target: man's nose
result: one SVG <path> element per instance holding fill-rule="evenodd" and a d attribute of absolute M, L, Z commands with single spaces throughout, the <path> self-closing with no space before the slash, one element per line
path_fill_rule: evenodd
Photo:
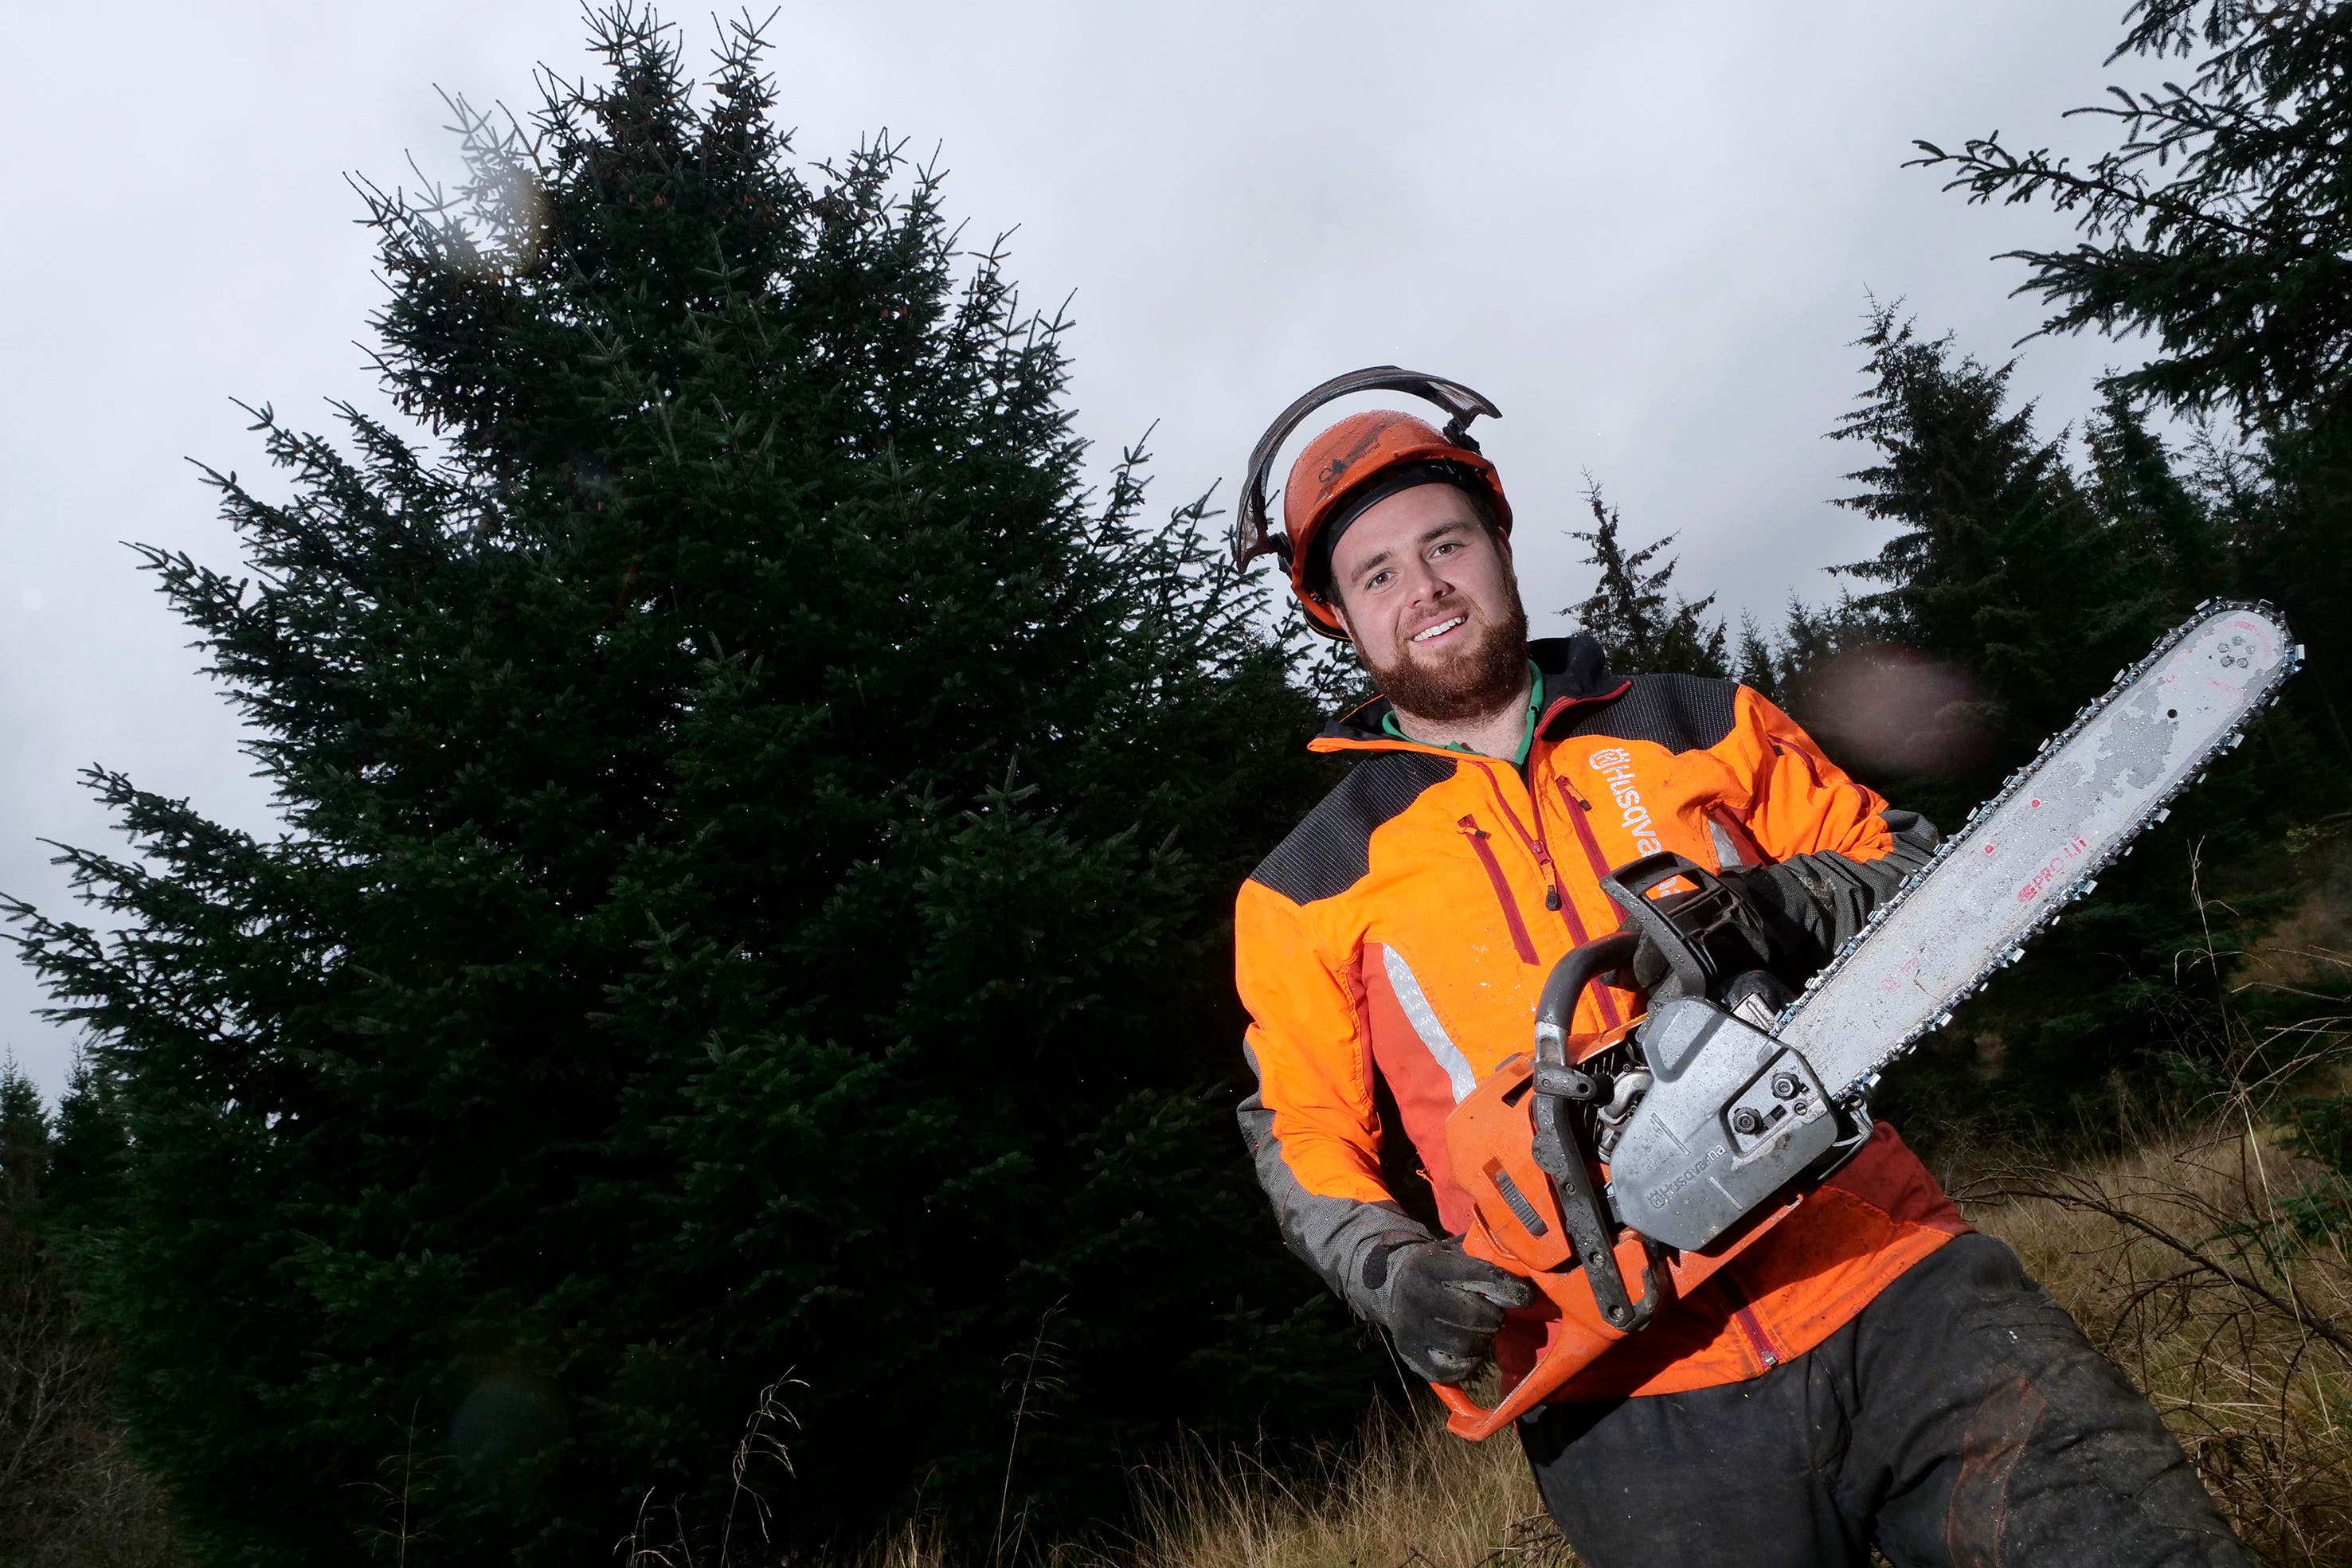
<path fill-rule="evenodd" d="M 1428 562 L 1415 562 L 1412 568 L 1408 584 L 1411 602 L 1416 606 L 1441 600 L 1453 591 L 1451 583 Z"/>

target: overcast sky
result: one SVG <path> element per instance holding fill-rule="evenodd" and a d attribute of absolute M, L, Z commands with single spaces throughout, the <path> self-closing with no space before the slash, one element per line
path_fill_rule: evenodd
<path fill-rule="evenodd" d="M 1821 568 L 1872 552 L 1878 531 L 1828 503 L 1861 454 L 1821 438 L 1855 394 L 1865 291 L 1905 298 L 1925 325 L 1998 359 L 2040 319 L 1995 252 L 2062 234 L 2045 215 L 1970 207 L 1904 162 L 1915 136 L 1951 142 L 1997 128 L 2036 144 L 2096 134 L 2059 112 L 2097 96 L 2125 0 L 1469 4 L 786 4 L 772 27 L 783 109 L 803 158 L 832 156 L 878 128 L 944 152 L 950 207 L 977 238 L 1013 227 L 1013 273 L 1040 306 L 1072 297 L 1078 426 L 1107 453 L 1151 424 L 1160 503 L 1232 482 L 1257 431 L 1298 391 L 1339 371 L 1390 361 L 1468 381 L 1506 413 L 1480 432 L 1513 494 L 1528 601 L 1540 632 L 1585 589 L 1570 543 L 1585 472 L 1601 480 L 1637 537 L 1680 532 L 1684 586 L 1764 613 L 1827 587 Z M 529 110 L 533 66 L 591 69 L 572 0 L 405 0 L 400 5 L 88 3 L 16 12 L 0 281 L 0 890 L 61 911 L 69 894 L 39 839 L 117 843 L 76 775 L 97 762 L 253 829 L 270 821 L 227 710 L 121 540 L 146 540 L 231 566 L 235 548 L 187 459 L 250 470 L 259 456 L 232 397 L 323 425 L 328 398 L 375 401 L 359 347 L 380 291 L 347 172 L 394 185 L 457 168 L 437 89 Z M 2053 426 L 2078 420 L 2116 344 L 2036 341 L 2017 375 Z M 0 958 L 0 1040 L 47 1089 L 61 1083 L 75 1042 L 34 1014 L 43 999 L 20 965 Z M 698 61 L 716 31 L 700 9 L 674 12 Z"/>

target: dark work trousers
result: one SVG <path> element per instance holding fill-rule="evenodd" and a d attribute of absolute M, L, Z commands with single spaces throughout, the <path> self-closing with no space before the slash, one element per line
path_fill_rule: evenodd
<path fill-rule="evenodd" d="M 2253 1568 L 2151 1406 L 1995 1239 L 1965 1234 L 1914 1266 L 1840 1331 L 1814 1350 L 1748 1382 L 1685 1393 L 1542 1407 L 1518 1425 L 1546 1505 L 1588 1568 L 1827 1568 L 1866 1564 L 1874 1543 L 1898 1568 L 2049 1564 L 2056 1568 Z"/>

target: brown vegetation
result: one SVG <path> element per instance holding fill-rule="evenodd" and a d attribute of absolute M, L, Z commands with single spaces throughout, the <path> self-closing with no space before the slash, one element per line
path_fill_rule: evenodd
<path fill-rule="evenodd" d="M 2320 1175 L 2245 1125 L 2224 1124 L 2149 1134 L 2131 1155 L 2074 1168 L 2017 1148 L 1970 1150 L 1952 1184 L 1977 1226 L 2002 1239 L 2158 1405 L 2232 1521 L 2265 1563 L 2316 1568 L 2352 1557 L 2352 1268 L 2343 1230 L 2312 1229 L 2305 1200 Z M 1375 1420 L 1358 1448 L 1305 1480 L 1274 1475 L 1243 1457 L 1198 1460 L 1149 1479 L 1159 1490 L 1134 1568 L 1566 1568 L 1575 1561 L 1545 1519 L 1516 1443 L 1462 1444 L 1437 1425 Z"/>
<path fill-rule="evenodd" d="M 25 1568 L 174 1568 L 187 1561 L 175 1542 L 162 1485 L 130 1456 L 121 1427 L 105 1406 L 102 1349 L 94 1335 L 75 1324 L 55 1260 L 32 1238 L 0 1215 L 0 1561 Z"/>
<path fill-rule="evenodd" d="M 1133 1568 L 1566 1568 L 1576 1563 L 1542 1509 L 1519 1445 L 1507 1436 L 1475 1446 L 1450 1436 L 1434 1417 L 1417 1423 L 1380 1416 L 1370 1424 L 1358 1445 L 1305 1477 L 1275 1474 L 1243 1456 L 1199 1457 L 1148 1478 L 1152 1498 Z"/>
<path fill-rule="evenodd" d="M 2014 1143 L 1948 1146 L 1938 1172 L 1978 1228 L 2001 1239 L 2158 1406 L 2226 1514 L 2262 1560 L 2281 1568 L 2315 1568 L 2352 1560 L 2352 1191 L 2342 1174 L 2294 1152 L 2293 1097 L 2342 1090 L 2347 1059 L 2346 1018 L 2312 1012 L 2288 1027 L 2250 1028 L 2227 997 L 2190 1031 L 2198 1056 L 2219 1066 L 2225 1091 L 2116 1128 L 2117 1155 L 2086 1161 Z M 1192 1452 L 1139 1474 L 1141 1527 L 1124 1548 L 1043 1551 L 1060 1568 L 1575 1568 L 1576 1559 L 1545 1515 L 1516 1442 L 1465 1443 L 1447 1435 L 1433 1413 L 1421 1421 L 1377 1414 L 1356 1442 L 1306 1467 L 1270 1467 L 1251 1454 Z M 2308 920 L 2292 943 L 2273 943 L 2268 971 L 2237 965 L 2236 997 L 2253 985 L 2314 998 L 2342 983 L 2352 956 L 2315 941 Z M 872 1546 L 856 1568 L 946 1568 L 967 1560 L 935 1532 L 912 1526 Z M 2290 986 L 2274 972 L 2291 946 L 2295 971 Z M 646 1552 L 633 1563 L 679 1563 L 670 1552 Z"/>
<path fill-rule="evenodd" d="M 2074 1166 L 2016 1146 L 1968 1148 L 1948 1160 L 1946 1175 L 1977 1226 L 2002 1239 L 2159 1406 L 2223 1508 L 2266 1563 L 2313 1568 L 2352 1559 L 2352 1237 L 2323 1201 L 2327 1174 L 2292 1155 L 2240 1096 L 2200 1124 L 2141 1132 L 2130 1155 Z M 1124 1568 L 1573 1568 L 1575 1560 L 1544 1515 L 1515 1442 L 1461 1443 L 1435 1422 L 1377 1416 L 1356 1443 L 1307 1468 L 1271 1469 L 1248 1454 L 1192 1453 L 1141 1474 L 1142 1526 L 1124 1550 L 1043 1552 L 1097 1568 L 1108 1554 Z M 17 1562 L 151 1568 L 174 1563 L 158 1485 L 130 1460 L 98 1401 L 88 1344 L 37 1331 L 54 1310 L 46 1281 L 20 1277 L 0 1338 L 0 1468 Z M 763 1508 L 785 1503 L 791 1483 L 779 1438 L 790 1420 L 773 1398 L 748 1425 L 736 1458 L 740 1508 L 717 1563 L 763 1561 Z M 912 1525 L 863 1552 L 856 1568 L 940 1568 L 965 1559 L 934 1531 Z M 645 1568 L 701 1559 L 682 1545 L 686 1531 L 651 1507 L 617 1556 Z"/>
<path fill-rule="evenodd" d="M 2352 873 L 2339 856 L 2332 875 L 2246 954 L 2203 950 L 2181 955 L 2184 1009 L 2177 1018 L 2185 1060 L 2203 1062 L 2221 1089 L 2151 1112 L 2138 1094 L 2117 1086 L 2127 1119 L 2110 1145 L 2128 1152 L 2086 1161 L 2014 1143 L 1948 1146 L 1937 1172 L 1978 1228 L 2009 1242 L 2029 1270 L 2155 1403 L 2233 1526 L 2265 1563 L 2310 1568 L 2352 1561 L 2352 1186 L 2346 1173 L 2295 1153 L 2295 1097 L 2352 1092 L 2352 1018 L 2336 1011 L 2352 972 Z M 1304 1479 L 1274 1474 L 1243 1456 L 1201 1457 L 1146 1478 L 1154 1502 L 1132 1568 L 1573 1568 L 1576 1559 L 1549 1523 L 1516 1443 L 1453 1440 L 1433 1415 L 1418 1426 L 1376 1417 L 1356 1446 Z M 2294 1021 L 2257 1027 L 2243 1002 L 2286 1000 Z M 2186 1005 L 2185 988 L 2218 980 L 2210 1003 Z M 1985 1036 L 1979 1053 L 1998 1059 L 1998 1037 Z"/>
<path fill-rule="evenodd" d="M 2195 1053 L 2221 1066 L 2226 1092 L 2116 1129 L 2118 1155 L 2086 1162 L 2014 1144 L 1948 1146 L 1939 1172 L 1978 1228 L 2000 1238 L 2158 1406 L 2226 1513 L 2265 1563 L 2300 1568 L 2352 1561 L 2352 1190 L 2342 1173 L 2295 1152 L 2296 1096 L 2321 1091 L 2337 1103 L 2351 1057 L 2345 1018 L 2312 1009 L 2293 1025 L 2255 1030 L 2231 1009 L 2251 985 L 2307 998 L 2328 996 L 2352 966 L 2308 921 L 2255 962 L 2235 965 L 2235 992 L 2197 1027 Z M 1119 1548 L 1040 1545 L 1001 1521 L 989 1568 L 1043 1558 L 1053 1567 L 1171 1568 L 1574 1568 L 1575 1559 L 1549 1521 L 1515 1442 L 1461 1443 L 1437 1422 L 1379 1414 L 1353 1444 L 1307 1465 L 1271 1466 L 1246 1453 L 1193 1451 L 1138 1474 L 1140 1526 Z M 171 1540 L 161 1487 L 131 1460 L 103 1403 L 98 1343 L 71 1324 L 53 1258 L 0 1220 L 0 1521 L 13 1563 L 165 1568 L 184 1561 Z M 767 1509 L 790 1504 L 788 1378 L 750 1416 L 733 1456 L 735 1506 L 706 1535 L 649 1498 L 615 1559 L 640 1568 L 771 1562 Z M 919 1521 L 872 1544 L 853 1568 L 961 1568 L 977 1556 Z M 406 1559 L 405 1530 L 387 1557 Z"/>
<path fill-rule="evenodd" d="M 2342 1229 L 2314 1228 L 2299 1208 L 2320 1176 L 2251 1128 L 2227 1126 L 2152 1139 L 2127 1156 L 2077 1170 L 2013 1155 L 1959 1188 L 1977 1224 L 2006 1239 L 2092 1336 L 2154 1400 L 2233 1524 L 2266 1562 L 2281 1564 L 2340 1564 L 2352 1551 L 2352 1265 Z"/>

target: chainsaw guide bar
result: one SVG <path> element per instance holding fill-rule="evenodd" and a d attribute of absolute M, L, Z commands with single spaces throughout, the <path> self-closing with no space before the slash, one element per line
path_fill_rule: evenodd
<path fill-rule="evenodd" d="M 2091 892 L 2097 873 L 2120 856 L 2142 830 L 2163 820 L 2171 799 L 2200 778 L 2215 756 L 2242 740 L 2243 726 L 2269 704 L 2303 658 L 2283 621 L 2268 604 L 2213 601 L 2135 665 L 2006 781 L 1811 980 L 1770 1031 L 1782 1044 L 1801 1054 L 1841 1103 L 1857 1105 L 1884 1069 L 1950 1019 L 1950 1009 L 2021 955 L 2022 945 L 2057 918 L 2062 906 Z"/>

